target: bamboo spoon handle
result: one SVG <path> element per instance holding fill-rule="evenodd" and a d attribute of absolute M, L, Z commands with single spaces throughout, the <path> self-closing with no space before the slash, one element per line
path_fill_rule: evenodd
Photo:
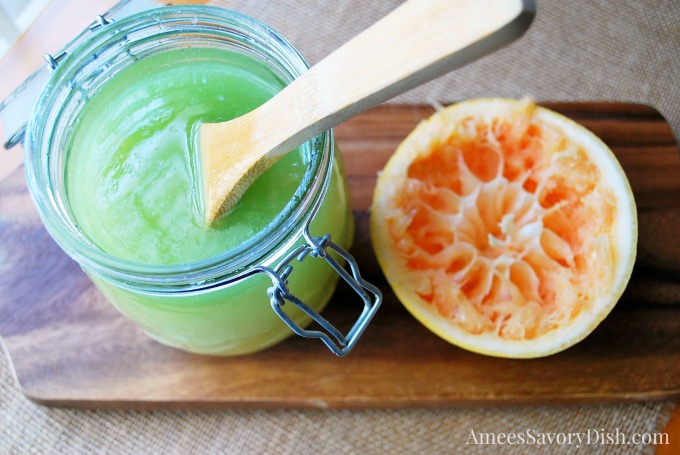
<path fill-rule="evenodd" d="M 229 122 L 200 125 L 200 139 L 206 221 L 210 223 L 233 206 L 250 183 L 279 157 L 320 133 L 384 101 L 497 49 L 522 35 L 531 23 L 535 9 L 534 0 L 410 0 L 335 51 L 285 88 L 273 98 L 252 112 Z"/>

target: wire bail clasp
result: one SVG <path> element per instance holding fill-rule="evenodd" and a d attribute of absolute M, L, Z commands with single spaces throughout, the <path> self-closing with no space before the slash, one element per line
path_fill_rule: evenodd
<path fill-rule="evenodd" d="M 119 19 L 144 11 L 159 7 L 158 3 L 147 0 L 121 0 L 104 13 L 96 15 L 94 21 L 77 35 L 63 48 L 55 54 L 45 53 L 43 57 L 46 63 L 40 66 L 18 87 L 4 100 L 0 99 L 0 121 L 3 122 L 6 139 L 3 145 L 5 149 L 10 149 L 24 141 L 28 122 L 32 115 L 33 108 L 43 90 L 61 61 L 86 40 L 94 33 Z"/>
<path fill-rule="evenodd" d="M 299 246 L 286 255 L 282 260 L 273 270 L 269 269 L 268 273 L 274 285 L 267 290 L 273 310 L 297 335 L 308 338 L 320 338 L 332 352 L 339 356 L 343 356 L 350 352 L 379 308 L 382 300 L 382 294 L 376 287 L 366 281 L 361 277 L 357 263 L 353 256 L 336 244 L 332 242 L 329 233 L 322 237 L 312 237 L 306 228 L 303 234 L 307 242 Z M 290 263 L 296 260 L 301 262 L 308 256 L 325 260 L 359 296 L 363 303 L 363 310 L 347 334 L 344 334 L 314 310 L 290 292 L 288 285 L 288 277 L 295 267 Z M 282 308 L 286 302 L 292 303 L 315 321 L 324 330 L 309 330 L 300 328 Z M 329 252 L 334 252 L 346 261 L 349 267 L 349 273 Z"/>

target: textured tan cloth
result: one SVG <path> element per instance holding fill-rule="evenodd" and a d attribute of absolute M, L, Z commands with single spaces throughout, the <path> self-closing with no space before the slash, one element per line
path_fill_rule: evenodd
<path fill-rule="evenodd" d="M 31 403 L 21 395 L 12 376 L 6 356 L 0 352 L 0 454 L 49 453 L 312 453 L 398 453 L 451 454 L 466 449 L 473 453 L 526 453 L 541 449 L 543 453 L 570 453 L 578 451 L 577 446 L 466 445 L 472 432 L 554 432 L 619 431 L 627 435 L 661 430 L 672 406 L 671 402 L 627 405 L 474 409 L 343 411 L 266 411 L 160 412 L 86 411 L 44 408 Z M 400 102 L 450 101 L 483 96 L 532 96 L 539 101 L 609 100 L 642 102 L 656 107 L 670 121 L 677 136 L 680 131 L 680 7 L 677 0 L 552 0 L 539 2 L 538 17 L 525 38 L 497 53 L 397 98 Z M 213 2 L 254 16 L 283 33 L 313 64 L 400 3 L 394 0 L 282 1 L 230 0 Z M 650 453 L 651 447 L 592 444 L 583 448 L 588 453 Z"/>

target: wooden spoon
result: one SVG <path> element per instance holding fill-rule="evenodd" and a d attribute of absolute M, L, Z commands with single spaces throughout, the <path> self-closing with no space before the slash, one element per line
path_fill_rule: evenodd
<path fill-rule="evenodd" d="M 497 49 L 522 35 L 528 29 L 535 12 L 535 0 L 409 0 L 382 19 L 328 56 L 260 107 L 238 118 L 222 123 L 204 123 L 199 126 L 199 148 L 205 222 L 210 225 L 218 218 L 232 209 L 252 182 L 284 154 L 335 125 L 397 95 Z"/>

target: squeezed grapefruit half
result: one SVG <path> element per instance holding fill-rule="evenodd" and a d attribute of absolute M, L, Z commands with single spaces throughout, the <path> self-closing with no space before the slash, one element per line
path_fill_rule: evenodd
<path fill-rule="evenodd" d="M 463 102 L 440 110 L 419 125 L 400 145 L 378 178 L 371 210 L 371 238 L 380 264 L 397 297 L 415 318 L 443 339 L 471 351 L 501 357 L 522 358 L 541 357 L 563 350 L 582 340 L 608 315 L 625 289 L 634 265 L 637 239 L 637 219 L 634 198 L 626 176 L 611 150 L 589 130 L 569 119 L 528 100 L 484 99 Z"/>

